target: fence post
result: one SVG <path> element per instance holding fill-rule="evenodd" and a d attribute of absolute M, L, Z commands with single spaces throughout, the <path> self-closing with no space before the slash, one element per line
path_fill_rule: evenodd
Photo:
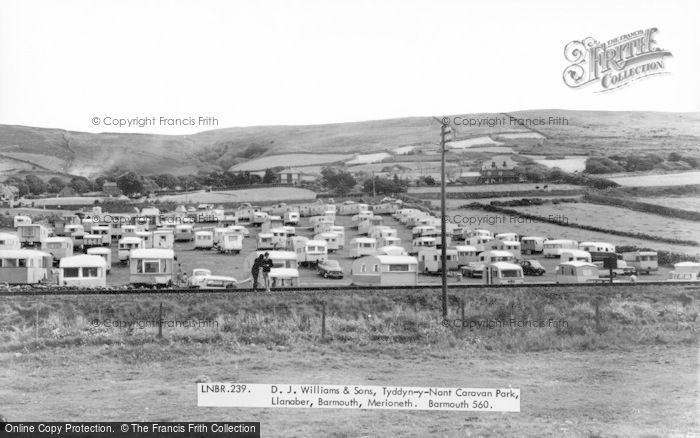
<path fill-rule="evenodd" d="M 325 339 L 326 331 L 326 303 L 324 300 L 322 303 L 322 331 L 321 335 L 322 339 Z"/>
<path fill-rule="evenodd" d="M 599 305 L 600 307 L 600 298 L 596 295 L 595 302 L 595 314 L 596 332 L 599 333 L 601 332 L 600 317 L 600 310 Z"/>
<path fill-rule="evenodd" d="M 39 337 L 39 308 L 38 303 L 37 303 L 35 319 L 35 338 L 38 339 Z"/>
<path fill-rule="evenodd" d="M 462 326 L 463 326 L 465 319 L 465 300 L 463 297 L 460 301 L 461 311 L 461 321 Z"/>
<path fill-rule="evenodd" d="M 163 323 L 162 316 L 163 318 L 162 313 L 163 309 L 162 302 L 160 302 L 159 308 L 158 327 L 158 338 L 162 338 L 163 337 L 162 330 L 162 321 Z"/>

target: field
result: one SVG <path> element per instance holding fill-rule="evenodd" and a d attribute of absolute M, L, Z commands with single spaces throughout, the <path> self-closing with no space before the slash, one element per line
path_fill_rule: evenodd
<path fill-rule="evenodd" d="M 554 319 L 567 321 L 567 328 L 465 329 L 440 325 L 438 295 L 423 291 L 361 292 L 342 294 L 221 294 L 161 296 L 0 297 L 0 381 L 1 413 L 10 421 L 222 421 L 226 420 L 261 421 L 264 437 L 339 436 L 451 436 L 683 436 L 700 430 L 696 411 L 698 380 L 698 293 L 679 286 L 636 286 L 621 293 L 603 287 L 576 291 L 537 291 L 514 288 L 494 290 L 451 291 L 450 318 L 458 318 L 457 298 L 466 300 L 465 319 Z M 195 381 L 216 382 L 398 385 L 481 388 L 512 387 L 522 390 L 521 412 L 512 414 L 434 411 L 261 409 L 249 408 L 196 408 L 195 385 Z M 163 302 L 165 320 L 216 320 L 216 327 L 164 329 L 164 339 L 155 338 L 155 328 L 129 330 L 104 327 L 104 321 L 148 319 Z M 327 302 L 327 338 L 320 337 L 320 300 Z M 601 297 L 599 319 L 595 315 L 593 295 Z"/>
<path fill-rule="evenodd" d="M 585 164 L 587 157 L 582 157 L 568 156 L 562 159 L 547 159 L 540 156 L 532 155 L 523 155 L 526 157 L 533 159 L 534 162 L 550 168 L 557 167 L 567 172 L 582 172 L 585 168 Z"/>
<path fill-rule="evenodd" d="M 613 243 L 618 246 L 631 245 L 694 255 L 699 253 L 698 247 L 671 244 L 667 243 L 620 236 L 606 233 L 585 230 L 559 225 L 555 222 L 539 222 L 528 220 L 523 220 L 499 213 L 490 213 L 485 211 L 466 208 L 454 208 L 447 211 L 450 218 L 459 215 L 459 221 L 470 221 L 474 222 L 473 228 L 486 228 L 495 232 L 516 232 L 525 236 L 541 236 L 550 238 L 569 239 L 580 241 L 600 241 Z M 589 213 L 583 216 L 571 214 L 568 210 L 565 214 L 571 222 L 590 220 L 595 213 Z M 550 213 L 545 210 L 533 207 L 534 214 L 546 216 Z M 620 229 L 622 224 L 626 224 L 630 222 L 626 218 L 622 223 L 612 224 L 611 229 Z M 478 224 L 474 221 L 483 221 Z M 567 202 L 566 206 L 572 205 Z M 667 219 L 659 217 L 663 220 Z"/>
<path fill-rule="evenodd" d="M 271 155 L 255 159 L 233 166 L 230 170 L 235 172 L 242 171 L 257 171 L 277 167 L 292 167 L 307 166 L 332 163 L 346 161 L 354 156 L 350 154 L 321 154 L 301 153 L 299 154 L 287 154 Z"/>
<path fill-rule="evenodd" d="M 474 192 L 478 193 L 489 192 L 526 192 L 542 190 L 545 185 L 548 187 L 548 190 L 574 190 L 581 189 L 581 186 L 566 184 L 551 184 L 541 183 L 537 184 L 531 183 L 524 183 L 522 184 L 495 184 L 489 185 L 485 184 L 481 185 L 447 186 L 445 190 L 449 193 L 465 193 Z M 428 187 L 411 187 L 407 190 L 409 194 L 431 193 L 440 193 L 440 185 Z M 543 191 L 543 195 L 546 195 L 546 191 Z"/>
<path fill-rule="evenodd" d="M 481 136 L 483 137 L 478 137 L 461 140 L 457 140 L 449 142 L 446 145 L 447 148 L 453 149 L 457 149 L 470 148 L 474 146 L 496 146 L 504 144 L 493 140 L 487 136 Z"/>
<path fill-rule="evenodd" d="M 316 199 L 316 193 L 312 191 L 305 189 L 290 187 L 276 187 L 272 188 L 257 188 L 234 190 L 203 192 L 205 191 L 185 194 L 169 195 L 160 196 L 159 199 L 163 202 L 173 202 L 184 203 L 188 202 L 207 203 L 215 203 L 248 202 L 253 203 L 269 201 L 312 200 Z"/>
<path fill-rule="evenodd" d="M 636 201 L 652 204 L 661 205 L 667 207 L 691 211 L 700 212 L 700 197 L 655 197 L 653 198 L 637 198 Z"/>
<path fill-rule="evenodd" d="M 675 239 L 700 241 L 700 223 L 639 212 L 632 212 L 623 208 L 593 204 L 581 203 L 565 203 L 561 204 L 548 204 L 539 206 L 523 207 L 513 207 L 513 209 L 526 213 L 544 216 L 565 216 L 569 222 L 600 227 L 606 229 L 637 232 L 645 234 Z"/>
<path fill-rule="evenodd" d="M 380 162 L 383 160 L 391 157 L 391 154 L 384 152 L 378 152 L 380 153 L 366 154 L 360 154 L 351 160 L 346 162 L 347 165 L 362 164 L 367 164 Z"/>
<path fill-rule="evenodd" d="M 608 178 L 622 186 L 631 187 L 675 186 L 694 185 L 700 184 L 700 171 L 690 172 L 664 174 L 629 176 L 623 176 Z"/>

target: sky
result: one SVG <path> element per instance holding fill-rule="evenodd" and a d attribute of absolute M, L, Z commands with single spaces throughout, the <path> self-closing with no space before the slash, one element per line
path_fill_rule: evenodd
<path fill-rule="evenodd" d="M 534 1 L 368 0 L 157 1 L 105 0 L 0 0 L 0 123 L 96 132 L 151 132 L 167 134 L 187 134 L 218 127 L 315 124 L 420 116 L 538 109 L 700 111 L 700 40 L 696 28 L 700 12 L 700 2 L 695 0 L 649 1 Z M 601 41 L 648 27 L 657 27 L 656 43 L 674 55 L 665 59 L 668 74 L 642 80 L 610 93 L 596 93 L 590 88 L 572 89 L 563 84 L 562 71 L 570 64 L 564 57 L 564 47 L 568 42 L 591 36 Z M 159 123 L 149 126 L 113 126 L 114 120 L 155 117 Z M 160 123 L 161 118 L 197 119 L 194 125 L 174 126 Z M 199 117 L 216 117 L 217 126 L 201 126 Z"/>

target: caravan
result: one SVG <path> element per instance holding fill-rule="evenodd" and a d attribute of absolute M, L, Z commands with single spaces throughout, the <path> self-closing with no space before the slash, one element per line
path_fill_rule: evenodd
<path fill-rule="evenodd" d="M 489 250 L 497 250 L 508 251 L 512 253 L 517 260 L 521 257 L 521 243 L 516 240 L 502 240 L 497 237 L 493 240 L 489 241 L 487 245 Z"/>
<path fill-rule="evenodd" d="M 87 250 L 87 255 L 94 255 L 102 257 L 105 261 L 106 265 L 106 271 L 108 274 L 111 270 L 112 262 L 112 252 L 110 248 L 100 247 L 95 247 Z"/>
<path fill-rule="evenodd" d="M 265 220 L 261 225 L 261 230 L 264 232 L 270 232 L 272 229 L 284 227 L 284 220 L 279 216 L 268 216 Z"/>
<path fill-rule="evenodd" d="M 296 249 L 298 262 L 300 266 L 308 267 L 317 265 L 319 261 L 324 260 L 328 258 L 328 253 L 327 242 L 324 240 L 309 240 L 301 247 Z"/>
<path fill-rule="evenodd" d="M 111 243 L 111 229 L 109 225 L 94 225 L 91 230 L 91 235 L 101 235 L 101 246 L 109 246 Z"/>
<path fill-rule="evenodd" d="M 49 237 L 49 230 L 45 226 L 38 224 L 33 224 L 20 224 L 17 228 L 17 233 L 22 247 L 40 247 L 42 242 Z"/>
<path fill-rule="evenodd" d="M 177 224 L 175 227 L 174 240 L 178 242 L 190 241 L 194 241 L 194 229 L 193 225 L 189 224 Z"/>
<path fill-rule="evenodd" d="M 417 254 L 421 249 L 428 248 L 437 248 L 437 242 L 436 238 L 432 237 L 419 237 L 412 240 L 411 249 L 409 252 L 411 254 Z"/>
<path fill-rule="evenodd" d="M 522 254 L 532 255 L 533 254 L 542 254 L 544 247 L 544 243 L 548 240 L 544 237 L 529 236 L 521 238 L 521 250 Z"/>
<path fill-rule="evenodd" d="M 458 245 L 454 247 L 457 252 L 458 266 L 463 266 L 469 264 L 469 263 L 478 261 L 478 254 L 476 248 L 472 246 L 464 245 Z"/>
<path fill-rule="evenodd" d="M 334 252 L 342 248 L 340 240 L 340 236 L 336 233 L 332 232 L 326 232 L 322 233 L 314 235 L 314 240 L 322 240 L 326 242 L 327 246 L 328 252 Z"/>
<path fill-rule="evenodd" d="M 505 262 L 512 263 L 515 261 L 515 257 L 509 251 L 495 250 L 491 250 L 489 251 L 485 251 L 480 253 L 478 257 L 478 261 L 486 265 L 492 264 L 498 262 Z"/>
<path fill-rule="evenodd" d="M 441 273 L 442 271 L 441 249 L 431 248 L 424 248 L 419 251 L 417 256 L 418 262 L 418 269 L 420 273 L 432 274 Z M 446 258 L 447 270 L 457 270 L 459 263 L 457 249 L 448 248 L 446 251 Z"/>
<path fill-rule="evenodd" d="M 9 233 L 0 233 L 0 250 L 13 250 L 21 248 L 19 237 L 15 234 Z"/>
<path fill-rule="evenodd" d="M 41 247 L 42 251 L 52 254 L 54 264 L 58 264 L 59 260 L 65 257 L 73 256 L 73 240 L 69 237 L 50 237 L 43 241 Z"/>
<path fill-rule="evenodd" d="M 565 240 L 561 239 L 559 240 L 548 240 L 543 243 L 543 256 L 550 258 L 557 258 L 561 256 L 561 252 L 565 250 L 578 249 L 578 242 L 574 240 Z"/>
<path fill-rule="evenodd" d="M 0 283 L 17 284 L 36 284 L 45 281 L 51 280 L 52 255 L 43 251 L 24 249 L 17 249 L 13 250 L 0 250 Z"/>
<path fill-rule="evenodd" d="M 24 215 L 15 215 L 13 219 L 13 228 L 17 229 L 21 225 L 28 225 L 32 224 L 32 220 L 31 217 Z"/>
<path fill-rule="evenodd" d="M 206 231 L 202 230 L 200 231 L 195 231 L 195 238 L 194 249 L 204 250 L 208 249 L 212 249 L 214 246 L 213 231 Z"/>
<path fill-rule="evenodd" d="M 700 263 L 687 261 L 674 264 L 674 269 L 668 273 L 667 281 L 698 281 L 700 278 Z"/>
<path fill-rule="evenodd" d="M 135 285 L 160 286 L 171 286 L 175 280 L 174 251 L 170 249 L 133 249 L 130 254 L 130 284 Z"/>
<path fill-rule="evenodd" d="M 418 261 L 415 257 L 409 256 L 375 255 L 369 255 L 355 260 L 352 265 L 352 284 L 357 285 L 400 286 L 415 286 L 417 282 Z"/>
<path fill-rule="evenodd" d="M 83 246 L 83 240 L 85 233 L 84 226 L 81 224 L 67 224 L 64 228 L 64 233 L 66 237 L 70 237 L 72 239 L 74 248 L 79 248 Z"/>
<path fill-rule="evenodd" d="M 269 250 L 274 249 L 273 234 L 266 232 L 260 232 L 257 236 L 257 250 Z"/>
<path fill-rule="evenodd" d="M 374 227 L 381 226 L 383 222 L 383 216 L 371 216 L 373 217 L 368 217 L 364 219 L 360 219 L 358 223 L 358 228 L 359 234 L 368 235 L 370 231 Z"/>
<path fill-rule="evenodd" d="M 289 211 L 285 213 L 284 214 L 283 221 L 284 225 L 292 225 L 294 226 L 298 224 L 300 220 L 300 213 L 296 211 Z"/>
<path fill-rule="evenodd" d="M 124 263 L 128 261 L 130 252 L 131 250 L 143 248 L 143 240 L 138 237 L 124 237 L 118 241 L 118 257 L 120 262 Z"/>
<path fill-rule="evenodd" d="M 152 236 L 152 247 L 158 249 L 173 249 L 174 245 L 174 232 L 171 230 L 164 230 L 160 229 L 153 232 Z"/>
<path fill-rule="evenodd" d="M 243 237 L 239 234 L 233 233 L 224 233 L 221 238 L 218 248 L 220 253 L 230 254 L 228 253 L 238 254 L 241 252 L 242 248 Z"/>
<path fill-rule="evenodd" d="M 523 271 L 521 266 L 508 262 L 502 261 L 497 262 L 486 265 L 483 270 L 483 280 L 485 284 L 522 284 L 524 281 Z"/>
<path fill-rule="evenodd" d="M 560 257 L 561 263 L 575 261 L 590 263 L 593 261 L 590 253 L 586 251 L 574 249 L 561 250 Z"/>
<path fill-rule="evenodd" d="M 584 261 L 569 261 L 561 263 L 557 268 L 556 273 L 556 282 L 565 284 L 574 283 L 583 283 L 600 282 L 598 269 L 596 265 L 592 263 Z"/>
<path fill-rule="evenodd" d="M 59 266 L 59 277 L 58 282 L 60 286 L 93 288 L 96 287 L 106 287 L 106 282 L 107 266 L 104 258 L 96 255 L 78 255 L 61 259 Z"/>
<path fill-rule="evenodd" d="M 603 242 L 583 242 L 578 245 L 578 249 L 589 252 L 593 262 L 602 261 L 606 258 L 611 257 L 615 257 L 616 249 L 614 244 Z"/>
<path fill-rule="evenodd" d="M 640 274 L 642 273 L 649 274 L 658 270 L 658 255 L 656 251 L 650 251 L 638 250 L 640 251 L 622 252 L 623 260 L 635 268 Z"/>
<path fill-rule="evenodd" d="M 351 258 L 356 258 L 368 255 L 373 255 L 376 253 L 377 243 L 376 239 L 364 237 L 358 237 L 351 240 L 350 245 L 349 254 Z"/>

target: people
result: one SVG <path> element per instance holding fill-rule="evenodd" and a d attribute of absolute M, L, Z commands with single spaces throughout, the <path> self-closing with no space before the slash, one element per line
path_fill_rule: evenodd
<path fill-rule="evenodd" d="M 252 286 L 254 291 L 257 291 L 259 272 L 259 271 L 262 266 L 264 258 L 264 254 L 260 254 L 254 261 L 251 269 L 251 273 L 253 281 L 253 286 Z"/>
<path fill-rule="evenodd" d="M 269 274 L 273 265 L 272 261 L 269 257 L 269 253 L 265 251 L 263 260 L 261 265 L 263 273 L 264 284 L 267 292 L 270 292 L 270 285 Z"/>

